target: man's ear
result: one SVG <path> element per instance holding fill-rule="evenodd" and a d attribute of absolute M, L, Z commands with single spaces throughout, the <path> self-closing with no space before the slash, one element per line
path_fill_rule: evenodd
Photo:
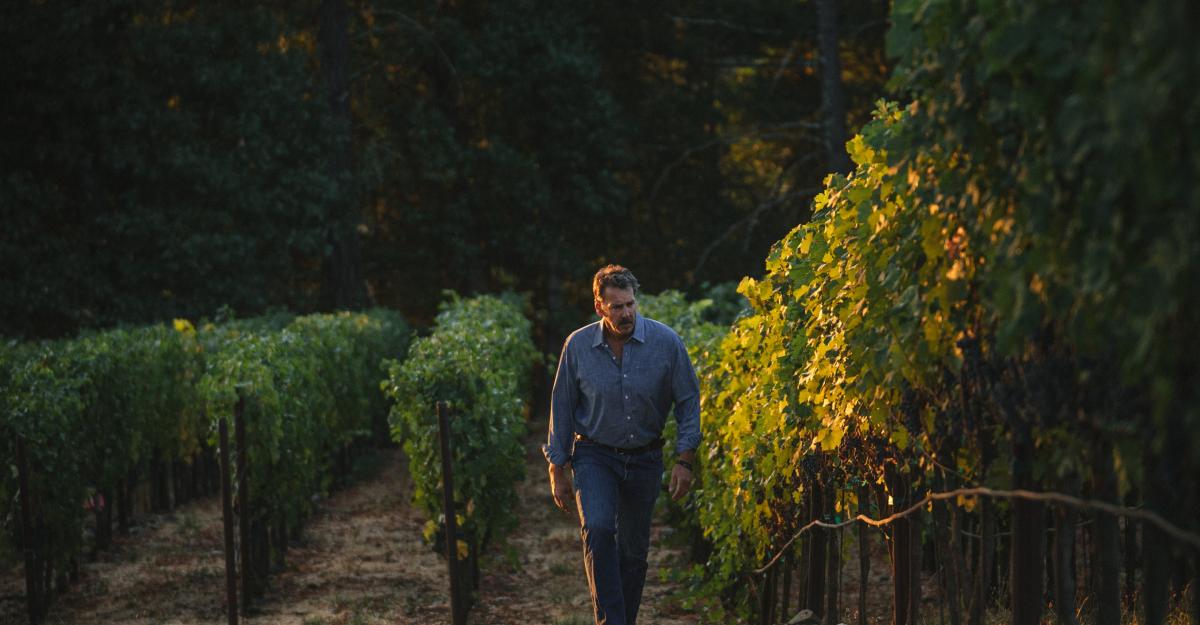
<path fill-rule="evenodd" d="M 604 315 L 602 309 L 602 302 L 594 300 L 594 310 L 598 316 L 603 317 Z"/>

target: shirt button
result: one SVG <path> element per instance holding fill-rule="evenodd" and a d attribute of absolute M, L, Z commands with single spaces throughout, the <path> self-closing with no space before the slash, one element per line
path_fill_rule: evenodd
<path fill-rule="evenodd" d="M 623 374 L 623 378 L 627 378 L 627 374 Z"/>

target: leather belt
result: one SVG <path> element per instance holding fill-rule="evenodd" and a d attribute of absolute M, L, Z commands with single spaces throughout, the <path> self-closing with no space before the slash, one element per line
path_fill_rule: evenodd
<path fill-rule="evenodd" d="M 661 448 L 666 441 L 662 438 L 657 438 L 647 444 L 638 447 L 626 448 L 615 447 L 599 442 L 577 433 L 574 440 L 586 442 L 619 454 L 630 455 L 634 455 Z"/>

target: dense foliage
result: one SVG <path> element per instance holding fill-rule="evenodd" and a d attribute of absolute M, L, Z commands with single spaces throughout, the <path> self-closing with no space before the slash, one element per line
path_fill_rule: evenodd
<path fill-rule="evenodd" d="M 299 312 L 336 307 L 324 295 L 342 280 L 366 281 L 372 300 L 423 321 L 434 317 L 444 287 L 470 293 L 509 289 L 532 293 L 542 351 L 553 352 L 576 321 L 571 310 L 587 309 L 587 280 L 597 264 L 612 259 L 635 268 L 647 283 L 697 285 L 752 273 L 769 245 L 805 216 L 828 164 L 823 146 L 813 4 L 781 0 L 710 0 L 625 6 L 543 2 L 432 3 L 409 0 L 307 0 L 293 3 L 103 0 L 87 3 L 23 0 L 11 3 L 0 29 L 12 52 L 0 75 L 13 94 L 0 103 L 0 221 L 0 265 L 0 336 L 67 337 L 79 329 L 212 315 L 223 303 L 252 316 L 276 306 Z M 884 2 L 841 1 L 842 64 L 851 120 L 865 120 L 889 70 L 883 54 Z M 360 266 L 345 274 L 331 261 L 341 253 Z M 624 235 L 599 237 L 584 223 L 618 228 Z"/>
<path fill-rule="evenodd" d="M 1195 392 L 1196 355 L 1200 196 L 1192 183 L 1200 168 L 1191 140 L 1200 129 L 1200 99 L 1188 89 L 1200 68 L 1186 32 L 1186 2 L 990 3 L 973 7 L 947 2 L 896 2 L 889 48 L 901 60 L 892 84 L 911 104 L 880 104 L 871 123 L 849 145 L 856 171 L 828 178 L 811 223 L 799 226 L 772 249 L 763 280 L 745 279 L 741 288 L 755 312 L 734 324 L 713 367 L 702 364 L 705 424 L 715 424 L 698 499 L 699 520 L 715 549 L 705 571 L 712 588 L 744 608 L 765 589 L 740 583 L 811 518 L 836 518 L 862 506 L 877 513 L 910 500 L 912 493 L 963 484 L 1055 490 L 1116 502 L 1135 501 L 1195 532 L 1195 476 L 1200 473 L 1200 419 Z M 959 520 L 982 528 L 998 521 L 1013 531 L 1012 610 L 1018 622 L 1044 610 L 1041 562 L 1044 515 L 1032 504 L 1003 505 Z M 1092 565 L 1105 586 L 1090 589 L 1103 620 L 1119 599 L 1120 541 L 1113 516 L 1097 515 Z M 1166 600 L 1167 542 L 1149 525 L 1143 538 L 1147 614 L 1161 615 Z M 950 605 L 977 608 L 992 601 L 988 573 L 967 561 Z M 934 505 L 935 540 L 953 541 L 945 523 L 963 512 Z M 954 568 L 956 542 L 938 544 L 941 575 Z M 1074 588 L 1051 588 L 1056 604 L 1074 605 Z M 1073 564 L 1058 563 L 1053 579 L 1072 574 Z M 1069 554 L 1075 532 L 1058 532 Z M 810 508 L 814 491 L 825 498 L 821 508 Z"/>
<path fill-rule="evenodd" d="M 395 312 L 373 311 L 367 314 L 313 315 L 286 321 L 279 317 L 203 326 L 198 333 L 189 322 L 109 331 L 56 342 L 3 346 L 0 356 L 0 465 L 7 468 L 0 480 L 0 519 L 3 523 L 0 554 L 14 558 L 21 547 L 21 512 L 30 514 L 33 546 L 41 567 L 63 575 L 87 545 L 96 549 L 111 526 L 111 508 L 128 503 L 129 490 L 178 465 L 193 466 L 215 442 L 217 420 L 230 418 L 238 396 L 245 398 L 253 515 L 278 517 L 292 528 L 312 506 L 312 496 L 328 489 L 335 453 L 371 430 L 373 411 L 383 410 L 381 360 L 404 355 L 408 328 Z M 31 510 L 19 510 L 17 470 L 27 471 Z M 17 467 L 17 438 L 25 445 L 26 467 Z M 235 463 L 245 466 L 247 459 L 234 457 Z"/>
<path fill-rule="evenodd" d="M 383 408 L 379 382 L 383 377 L 382 361 L 404 356 L 408 339 L 406 326 L 395 312 L 375 311 L 365 314 L 342 313 L 299 317 L 280 330 L 266 332 L 206 325 L 199 330 L 203 336 L 213 332 L 218 348 L 206 358 L 206 370 L 197 384 L 210 422 L 232 421 L 237 401 L 244 401 L 248 458 L 234 458 L 235 465 L 249 467 L 251 515 L 263 519 L 271 527 L 295 528 L 312 509 L 312 495 L 327 492 L 332 480 L 338 478 L 333 463 L 338 453 L 354 440 L 368 437 L 372 431 L 372 408 Z"/>
<path fill-rule="evenodd" d="M 512 288 L 532 292 L 543 351 L 556 352 L 567 332 L 579 324 L 570 311 L 588 308 L 588 281 L 597 264 L 612 259 L 634 268 L 647 284 L 681 284 L 698 293 L 704 281 L 737 280 L 795 222 L 804 217 L 828 165 L 821 144 L 814 13 L 811 4 L 775 0 L 675 2 L 628 7 L 534 2 L 434 5 L 406 0 L 387 0 L 364 5 L 360 54 L 365 66 L 360 113 L 364 182 L 377 196 L 364 249 L 365 270 L 404 305 L 432 309 L 440 289 Z M 887 74 L 882 42 L 886 6 L 873 2 L 842 3 L 845 76 L 854 119 L 865 120 Z M 582 223 L 607 224 L 622 236 L 599 237 Z M 412 245 L 413 240 L 438 241 L 438 246 Z"/>
<path fill-rule="evenodd" d="M 302 310 L 310 306 L 323 251 L 326 205 L 342 191 L 323 165 L 330 139 L 309 65 L 312 55 L 294 18 L 257 3 L 103 0 L 84 4 L 60 1 L 15 3 L 7 8 L 0 32 L 11 53 L 0 74 L 11 93 L 0 107 L 0 127 L 6 139 L 0 151 L 0 258 L 3 266 L 0 333 L 10 336 L 54 337 L 74 334 L 76 329 L 211 315 L 226 303 L 243 312 L 258 312 L 273 304 Z"/>
<path fill-rule="evenodd" d="M 481 296 L 465 300 L 453 295 L 443 305 L 432 334 L 415 340 L 405 361 L 391 363 L 384 391 L 395 402 L 390 413 L 394 438 L 403 444 L 415 485 L 414 500 L 429 516 L 425 534 L 432 543 L 440 540 L 443 525 L 440 448 L 435 402 L 449 403 L 454 497 L 461 532 L 460 557 L 501 539 L 517 522 L 515 485 L 525 474 L 524 436 L 529 374 L 538 356 L 530 337 L 531 322 L 522 313 L 521 301 L 514 297 Z"/>
<path fill-rule="evenodd" d="M 82 549 L 84 502 L 102 497 L 111 506 L 120 484 L 133 472 L 163 458 L 192 460 L 208 433 L 197 400 L 195 383 L 204 365 L 195 339 L 163 325 L 125 330 L 120 329 L 74 339 L 14 348 L 3 381 L 3 428 L 13 435 L 6 435 L 0 453 L 6 467 L 16 467 L 16 437 L 23 439 L 31 472 L 30 486 L 52 546 L 52 563 L 59 570 Z M 16 497 L 3 499 L 4 541 L 17 537 Z M 6 492 L 17 493 L 15 470 L 4 475 Z"/>
<path fill-rule="evenodd" d="M 638 294 L 638 311 L 644 316 L 665 324 L 677 332 L 686 346 L 698 376 L 702 379 L 710 378 L 710 370 L 719 359 L 722 341 L 734 319 L 748 311 L 748 302 L 741 296 L 731 291 L 733 284 L 723 284 L 708 290 L 709 297 L 691 301 L 681 291 L 669 290 L 656 294 Z M 716 421 L 702 416 L 702 440 L 708 440 Z M 664 433 L 664 438 L 673 441 L 677 425 L 673 418 L 669 418 Z M 669 445 L 666 450 L 668 467 L 673 447 Z M 678 520 L 685 523 L 689 521 L 686 517 Z"/>
<path fill-rule="evenodd" d="M 722 284 L 708 290 L 708 297 L 690 302 L 681 291 L 670 290 L 655 294 L 638 294 L 638 311 L 644 316 L 666 324 L 678 333 L 686 346 L 696 372 L 703 384 L 710 385 L 714 382 L 714 367 L 720 362 L 722 343 L 730 325 L 739 315 L 748 313 L 748 302 L 733 290 L 733 284 Z M 697 510 L 697 498 L 692 496 L 676 503 L 667 497 L 659 497 L 658 506 L 666 509 L 666 517 L 679 543 L 687 548 L 693 561 L 702 562 L 708 559 L 712 544 L 704 537 Z M 704 461 L 704 452 L 719 433 L 721 423 L 701 404 L 701 446 L 698 459 Z M 672 416 L 667 421 L 663 434 L 665 440 L 674 442 L 677 432 L 677 424 Z M 668 444 L 664 450 L 664 463 L 668 468 L 673 464 L 674 444 Z M 663 483 L 669 485 L 670 470 L 664 472 Z M 705 470 L 703 466 L 697 476 L 702 478 Z"/>

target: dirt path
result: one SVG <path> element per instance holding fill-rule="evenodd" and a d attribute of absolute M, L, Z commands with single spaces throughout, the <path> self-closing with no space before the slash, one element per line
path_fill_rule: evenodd
<path fill-rule="evenodd" d="M 501 554 L 494 555 L 482 575 L 480 604 L 472 612 L 469 621 L 472 625 L 511 625 L 534 624 L 559 625 L 590 625 L 592 608 L 583 568 L 578 521 L 554 508 L 548 485 L 545 461 L 536 445 L 530 445 L 527 460 L 527 479 L 518 485 L 520 526 L 509 539 L 509 545 L 519 560 L 516 570 L 500 561 Z M 639 623 L 646 625 L 690 625 L 698 623 L 697 619 L 680 610 L 671 597 L 673 588 L 660 581 L 660 570 L 671 567 L 682 556 L 662 545 L 663 526 L 656 520 L 653 526 L 649 568 Z"/>
<path fill-rule="evenodd" d="M 289 549 L 284 570 L 272 574 L 267 595 L 242 622 L 254 625 L 367 625 L 379 623 L 436 625 L 450 622 L 445 563 L 420 538 L 424 517 L 410 505 L 412 487 L 401 452 L 381 451 L 379 471 L 373 476 L 320 502 L 300 541 Z M 47 619 L 48 624 L 113 625 L 193 625 L 225 623 L 224 568 L 219 498 L 213 498 L 181 507 L 175 514 L 141 516 L 132 535 L 122 538 L 95 562 L 83 564 L 80 582 L 55 600 Z M 577 522 L 552 507 L 545 478 L 545 464 L 534 444 L 529 444 L 527 479 L 518 485 L 520 526 L 510 538 L 507 551 L 495 550 L 483 560 L 480 600 L 468 619 L 474 625 L 585 625 L 590 623 L 590 602 L 582 569 Z M 669 598 L 671 589 L 659 581 L 659 569 L 668 566 L 676 554 L 658 545 L 662 528 L 656 525 L 642 619 L 645 625 L 692 625 L 697 619 L 681 613 Z M 0 608 L 0 624 L 24 623 L 23 606 L 12 600 Z M 2 573 L 0 585 L 6 594 L 22 592 L 20 567 Z"/>

